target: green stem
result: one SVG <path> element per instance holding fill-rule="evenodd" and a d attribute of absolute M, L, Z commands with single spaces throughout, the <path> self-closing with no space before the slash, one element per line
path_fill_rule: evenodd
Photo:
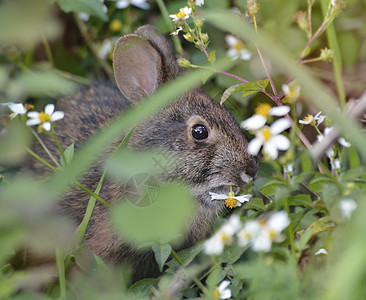
<path fill-rule="evenodd" d="M 87 227 L 93 212 L 96 202 L 97 199 L 93 196 L 91 196 L 88 203 L 86 211 L 84 217 L 82 221 L 76 230 L 76 234 L 77 244 L 81 244 L 84 238 Z M 105 170 L 101 178 L 95 191 L 95 194 L 98 196 L 106 176 L 106 172 Z"/>
<path fill-rule="evenodd" d="M 74 184 L 81 189 L 86 192 L 90 195 L 94 197 L 99 201 L 106 206 L 110 208 L 113 208 L 113 206 L 107 202 L 98 195 L 92 191 L 87 188 L 83 185 L 77 181 L 75 181 Z"/>
<path fill-rule="evenodd" d="M 42 40 L 45 50 L 47 57 L 53 67 L 54 64 L 54 61 L 51 49 L 49 44 L 45 36 L 44 35 L 43 33 L 42 36 Z"/>
<path fill-rule="evenodd" d="M 46 145 L 44 144 L 42 140 L 35 131 L 32 128 L 30 129 L 32 133 L 36 138 L 41 145 L 43 149 L 44 149 L 47 154 L 55 164 L 58 168 L 60 165 L 57 160 L 56 160 L 48 149 Z"/>
<path fill-rule="evenodd" d="M 58 247 L 57 249 L 56 247 L 56 263 L 58 272 L 59 282 L 60 294 L 59 299 L 66 299 L 66 280 L 65 271 L 64 256 L 64 252 L 62 248 Z"/>
<path fill-rule="evenodd" d="M 207 293 L 207 289 L 196 277 L 192 277 L 192 279 L 197 286 L 203 293 Z M 182 266 L 184 265 L 184 263 L 177 253 L 172 249 L 171 252 L 171 254 L 176 261 Z"/>
<path fill-rule="evenodd" d="M 64 161 L 64 164 L 67 165 L 67 161 L 62 147 L 60 142 L 55 133 L 53 129 L 52 128 L 51 135 L 55 141 L 59 150 Z"/>
<path fill-rule="evenodd" d="M 174 31 L 174 29 L 173 23 L 169 16 L 169 13 L 167 9 L 163 0 L 156 0 L 157 5 L 158 5 L 164 20 L 169 29 L 170 33 Z M 177 52 L 177 53 L 181 54 L 184 52 L 179 38 L 178 36 L 173 36 L 172 39 L 173 39 L 174 47 Z"/>
<path fill-rule="evenodd" d="M 56 170 L 56 168 L 50 164 L 45 160 L 38 155 L 29 148 L 26 146 L 24 146 L 25 150 L 35 158 L 54 171 Z"/>

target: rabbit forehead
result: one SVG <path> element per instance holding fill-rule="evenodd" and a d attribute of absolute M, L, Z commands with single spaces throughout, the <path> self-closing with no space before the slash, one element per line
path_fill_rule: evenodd
<path fill-rule="evenodd" d="M 202 123 L 208 126 L 212 132 L 218 138 L 224 135 L 228 139 L 233 140 L 235 143 L 240 144 L 247 145 L 247 141 L 239 126 L 231 114 L 227 109 L 216 102 L 200 89 L 198 89 L 189 93 L 178 102 L 177 109 L 180 111 L 185 111 L 186 114 L 185 121 L 189 127 L 197 123 Z"/>

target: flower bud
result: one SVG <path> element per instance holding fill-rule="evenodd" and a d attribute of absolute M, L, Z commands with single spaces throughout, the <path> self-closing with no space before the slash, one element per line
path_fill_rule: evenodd
<path fill-rule="evenodd" d="M 190 33 L 189 32 L 184 35 L 183 36 L 188 42 L 192 42 L 194 40 L 194 36 Z"/>
<path fill-rule="evenodd" d="M 121 30 L 123 25 L 121 21 L 117 19 L 115 19 L 110 22 L 109 27 L 112 32 L 117 32 Z"/>
<path fill-rule="evenodd" d="M 207 33 L 202 33 L 201 38 L 201 40 L 205 43 L 207 43 L 209 39 L 209 37 Z"/>
<path fill-rule="evenodd" d="M 309 25 L 307 17 L 307 12 L 303 11 L 299 11 L 295 14 L 294 19 L 294 21 L 298 24 L 299 28 L 304 31 L 307 31 L 309 27 Z"/>
<path fill-rule="evenodd" d="M 200 20 L 196 20 L 195 25 L 199 28 L 201 28 L 203 25 L 203 20 L 199 19 Z"/>
<path fill-rule="evenodd" d="M 191 65 L 190 61 L 186 59 L 182 58 L 179 58 L 177 61 L 177 65 L 178 63 L 179 67 L 184 68 L 189 68 Z"/>
<path fill-rule="evenodd" d="M 323 61 L 327 62 L 331 62 L 333 59 L 334 55 L 334 51 L 330 49 L 326 48 L 322 48 L 324 49 L 321 49 L 320 59 Z"/>
<path fill-rule="evenodd" d="M 248 0 L 247 3 L 247 7 L 248 11 L 251 16 L 255 16 L 257 14 L 258 10 L 258 5 L 256 0 Z"/>

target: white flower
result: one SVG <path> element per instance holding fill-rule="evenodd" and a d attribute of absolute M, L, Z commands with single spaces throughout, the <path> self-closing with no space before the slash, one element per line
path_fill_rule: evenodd
<path fill-rule="evenodd" d="M 327 250 L 323 249 L 325 248 L 320 248 L 316 253 L 315 251 L 315 255 L 319 255 L 322 254 L 327 255 L 328 254 Z"/>
<path fill-rule="evenodd" d="M 281 242 L 285 238 L 281 235 L 281 231 L 285 229 L 290 223 L 287 213 L 284 211 L 279 211 L 270 216 L 267 220 L 259 220 L 261 227 L 257 235 L 253 237 L 252 242 L 252 249 L 257 252 L 262 251 L 266 252 L 270 251 L 273 242 Z"/>
<path fill-rule="evenodd" d="M 192 11 L 192 9 L 187 7 L 181 8 L 180 7 L 180 11 L 178 13 L 169 15 L 173 20 L 175 22 L 182 20 L 187 19 L 189 18 Z"/>
<path fill-rule="evenodd" d="M 230 281 L 228 280 L 223 280 L 215 290 L 214 293 L 214 298 L 225 299 L 229 299 L 231 296 L 231 290 L 227 288 L 230 284 Z"/>
<path fill-rule="evenodd" d="M 239 196 L 235 196 L 235 193 L 231 192 L 228 193 L 230 194 L 218 194 L 213 192 L 209 192 L 210 196 L 211 196 L 211 200 L 225 200 L 225 205 L 230 208 L 241 206 L 242 203 L 247 202 L 251 199 L 252 195 L 250 194 L 243 195 Z"/>
<path fill-rule="evenodd" d="M 255 220 L 250 220 L 252 221 L 248 221 L 245 225 L 237 234 L 238 241 L 238 245 L 241 247 L 244 247 L 248 245 L 252 240 L 255 236 L 257 236 L 260 230 L 260 226 L 259 222 Z"/>
<path fill-rule="evenodd" d="M 18 115 L 26 114 L 27 110 L 22 103 L 18 103 L 8 102 L 9 103 L 4 103 L 1 105 L 8 107 L 12 112 L 10 116 L 11 116 L 11 119 L 15 118 Z"/>
<path fill-rule="evenodd" d="M 196 0 L 195 3 L 195 5 L 200 6 L 202 6 L 204 4 L 204 0 Z"/>
<path fill-rule="evenodd" d="M 98 51 L 98 57 L 102 59 L 103 60 L 105 60 L 109 54 L 110 54 L 113 49 L 114 44 L 112 40 L 113 39 L 105 39 L 102 44 Z"/>
<path fill-rule="evenodd" d="M 284 166 L 284 170 L 287 174 L 288 173 L 292 174 L 293 172 L 293 165 L 290 163 L 289 163 Z"/>
<path fill-rule="evenodd" d="M 351 199 L 344 199 L 340 201 L 339 206 L 341 213 L 344 218 L 349 220 L 351 217 L 352 212 L 357 208 L 357 204 L 355 200 Z"/>
<path fill-rule="evenodd" d="M 321 142 L 325 136 L 329 134 L 333 129 L 333 127 L 326 127 L 324 130 L 324 137 L 323 135 L 318 135 L 317 138 L 318 142 Z M 341 136 L 338 140 L 339 144 L 343 146 L 344 147 L 348 148 L 352 145 L 342 137 Z M 335 153 L 333 149 L 334 148 L 330 148 L 330 149 L 326 151 L 326 155 L 330 158 L 333 158 L 335 155 Z"/>
<path fill-rule="evenodd" d="M 251 53 L 245 48 L 245 44 L 241 41 L 235 37 L 231 35 L 227 35 L 225 38 L 226 41 L 229 46 L 229 49 L 227 53 L 230 58 L 235 59 L 241 58 L 243 60 L 249 60 L 251 57 Z"/>
<path fill-rule="evenodd" d="M 333 168 L 336 170 L 340 170 L 341 168 L 341 164 L 339 159 L 337 158 L 338 159 L 334 159 L 333 164 Z"/>
<path fill-rule="evenodd" d="M 220 255 L 223 251 L 225 245 L 231 244 L 233 240 L 233 235 L 241 228 L 241 224 L 240 219 L 238 215 L 232 215 L 228 221 L 222 226 L 220 228 L 215 234 L 204 243 L 204 252 L 208 255 Z"/>
<path fill-rule="evenodd" d="M 47 104 L 44 111 L 40 112 L 33 111 L 28 113 L 27 115 L 29 118 L 26 122 L 26 126 L 40 125 L 44 130 L 49 131 L 51 130 L 51 122 L 54 122 L 64 118 L 64 112 L 60 111 L 54 111 L 55 106 L 53 105 L 55 104 Z"/>
<path fill-rule="evenodd" d="M 290 107 L 288 106 L 282 106 L 272 107 L 267 103 L 261 103 L 256 107 L 254 115 L 246 120 L 242 121 L 240 125 L 243 128 L 249 130 L 255 130 L 263 127 L 265 124 L 269 116 L 282 116 L 286 114 L 290 111 Z"/>
<path fill-rule="evenodd" d="M 129 6 L 130 4 L 142 9 L 146 10 L 150 8 L 150 4 L 145 0 L 117 0 L 116 8 L 121 9 L 123 9 Z M 116 1 L 116 0 L 112 0 L 112 1 Z"/>
<path fill-rule="evenodd" d="M 324 115 L 321 115 L 321 112 L 319 112 L 314 116 L 310 114 L 306 115 L 303 120 L 299 120 L 299 123 L 304 124 L 306 125 L 311 124 L 318 126 L 324 121 L 325 117 Z"/>
<path fill-rule="evenodd" d="M 290 123 L 286 118 L 282 118 L 275 121 L 270 127 L 266 126 L 256 132 L 256 136 L 248 145 L 248 152 L 253 155 L 257 155 L 263 144 L 264 151 L 268 154 L 271 159 L 276 159 L 278 155 L 278 149 L 283 151 L 288 149 L 290 145 L 288 138 L 278 133 L 282 132 L 290 127 Z"/>
<path fill-rule="evenodd" d="M 287 85 L 287 84 L 282 85 L 282 89 L 285 96 L 293 100 L 296 100 L 300 95 L 301 87 L 294 82 L 291 82 L 291 83 Z"/>

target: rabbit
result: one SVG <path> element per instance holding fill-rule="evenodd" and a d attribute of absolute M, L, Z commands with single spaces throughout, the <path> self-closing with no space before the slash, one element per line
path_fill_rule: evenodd
<path fill-rule="evenodd" d="M 235 193 L 250 183 L 255 177 L 258 171 L 258 161 L 247 152 L 247 140 L 240 128 L 228 110 L 213 100 L 200 87 L 190 91 L 169 106 L 157 112 L 146 121 L 136 126 L 128 141 L 127 147 L 137 151 L 157 149 L 175 157 L 174 166 L 161 176 L 163 181 L 180 181 L 188 185 L 190 193 L 194 197 L 197 213 L 186 229 L 185 239 L 177 249 L 190 247 L 207 236 L 217 215 L 225 209 L 223 201 L 211 201 L 209 192 L 228 193 L 233 185 Z M 177 63 L 174 51 L 170 43 L 156 27 L 149 25 L 138 28 L 135 33 L 121 37 L 116 43 L 113 63 L 115 78 L 118 88 L 111 82 L 99 82 L 81 90 L 74 95 L 60 99 L 57 103 L 57 109 L 65 112 L 65 118 L 56 124 L 55 131 L 64 149 L 73 143 L 77 149 L 112 119 L 133 105 L 137 105 L 141 99 L 151 96 L 160 86 L 179 75 L 181 71 Z M 114 232 L 108 218 L 108 209 L 102 204 L 97 202 L 85 236 L 84 241 L 97 256 L 108 263 L 122 263 L 132 267 L 135 280 L 160 274 L 151 251 L 139 250 L 125 241 Z M 77 226 L 82 221 L 90 195 L 75 187 L 58 204 L 58 210 L 72 218 Z M 125 185 L 106 179 L 99 196 L 113 204 L 126 193 Z M 91 190 L 95 189 L 103 171 L 103 157 L 83 176 L 82 183 Z M 29 159 L 27 169 L 39 174 L 43 174 L 48 171 L 45 166 L 34 159 Z M 56 158 L 61 155 L 49 136 L 45 136 L 45 143 Z M 102 156 L 112 153 L 123 139 L 123 135 L 105 151 Z M 36 153 L 42 153 L 42 147 L 35 145 Z"/>

